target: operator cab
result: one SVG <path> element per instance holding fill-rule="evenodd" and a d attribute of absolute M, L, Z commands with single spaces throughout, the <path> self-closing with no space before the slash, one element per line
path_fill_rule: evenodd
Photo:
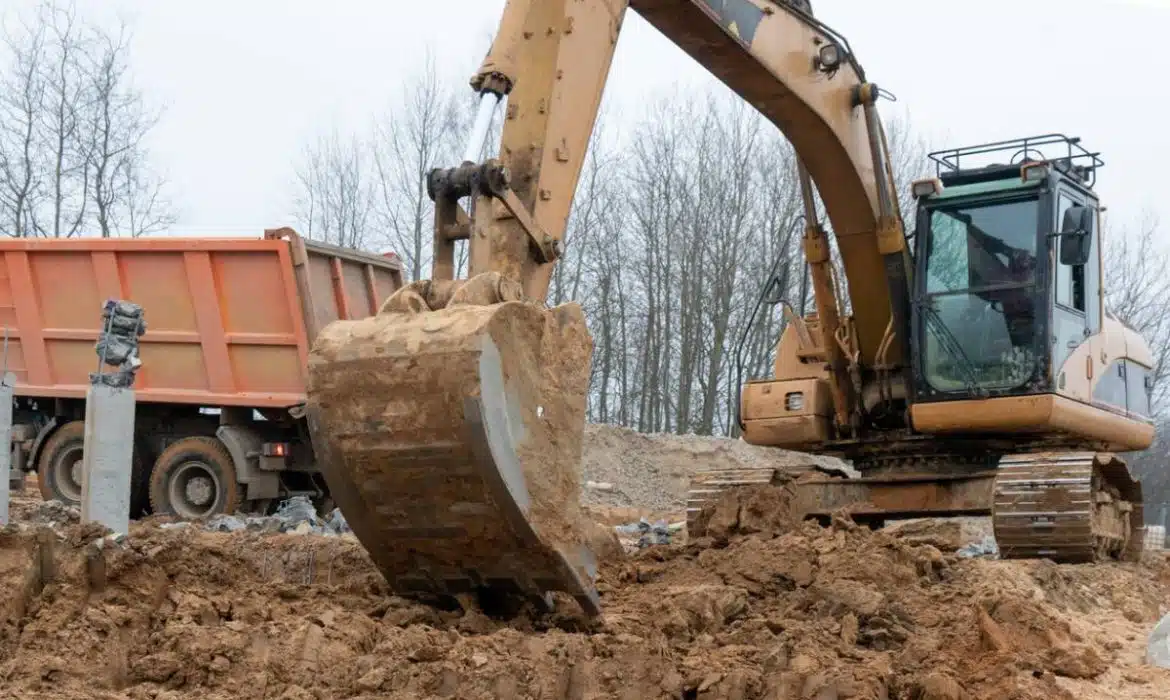
<path fill-rule="evenodd" d="M 1077 348 L 1100 333 L 1102 324 L 1098 199 L 1092 188 L 1102 159 L 1080 146 L 1079 139 L 1049 135 L 930 153 L 937 167 L 936 177 L 913 183 L 917 209 L 914 241 L 916 266 L 912 339 L 917 345 L 914 387 L 915 403 L 1057 392 L 1065 394 L 1072 376 L 1085 380 L 1084 361 L 1079 374 L 1067 371 L 1066 363 Z M 1009 154 L 1008 164 L 966 165 L 981 157 L 1002 159 Z M 1060 153 L 1056 158 L 1046 157 L 1045 151 Z"/>

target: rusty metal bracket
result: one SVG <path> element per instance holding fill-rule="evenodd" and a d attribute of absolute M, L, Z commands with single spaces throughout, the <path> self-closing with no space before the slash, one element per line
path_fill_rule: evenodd
<path fill-rule="evenodd" d="M 463 207 L 456 205 L 455 210 L 455 219 L 454 223 L 447 223 L 441 226 L 440 234 L 448 241 L 469 240 L 471 233 L 471 218 Z"/>
<path fill-rule="evenodd" d="M 996 470 L 984 470 L 965 474 L 904 474 L 895 476 L 867 477 L 848 479 L 815 479 L 796 484 L 801 503 L 806 507 L 806 516 L 830 517 L 839 508 L 850 508 L 850 515 L 856 520 L 893 518 L 986 516 L 991 514 Z"/>
<path fill-rule="evenodd" d="M 563 253 L 562 243 L 545 232 L 538 224 L 510 186 L 510 174 L 507 168 L 493 159 L 481 164 L 468 163 L 454 168 L 432 170 L 427 179 L 428 194 L 436 204 L 457 200 L 463 197 L 489 196 L 499 200 L 508 212 L 520 225 L 528 236 L 538 262 L 549 263 L 556 261 Z M 443 217 L 438 234 L 445 240 L 454 240 L 468 237 L 470 228 L 466 222 L 457 220 L 457 211 L 455 217 Z"/>
<path fill-rule="evenodd" d="M 561 242 L 554 239 L 542 230 L 510 187 L 504 187 L 498 192 L 493 193 L 500 201 L 526 232 L 535 251 L 539 262 L 544 263 L 551 263 L 558 259 L 563 251 Z"/>

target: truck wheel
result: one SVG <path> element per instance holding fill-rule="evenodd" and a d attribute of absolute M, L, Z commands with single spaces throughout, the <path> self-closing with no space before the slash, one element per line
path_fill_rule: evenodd
<path fill-rule="evenodd" d="M 37 480 L 42 498 L 46 500 L 58 500 L 68 505 L 80 506 L 82 491 L 82 477 L 84 445 L 84 420 L 68 422 L 60 428 L 45 442 L 37 462 Z M 131 457 L 132 463 L 130 517 L 137 519 L 144 515 L 149 503 L 146 487 L 149 475 L 146 471 L 140 444 L 136 444 Z"/>
<path fill-rule="evenodd" d="M 216 514 L 235 512 L 239 503 L 237 478 L 232 459 L 224 446 L 215 438 L 196 436 L 178 440 L 161 453 L 153 467 L 149 488 L 149 500 L 155 514 L 171 515 L 190 520 L 206 518 Z"/>
<path fill-rule="evenodd" d="M 84 441 L 84 421 L 72 421 L 59 428 L 49 439 L 42 448 L 37 464 L 37 478 L 40 492 L 44 500 L 58 500 L 68 505 L 80 506 L 82 494 L 82 461 Z"/>

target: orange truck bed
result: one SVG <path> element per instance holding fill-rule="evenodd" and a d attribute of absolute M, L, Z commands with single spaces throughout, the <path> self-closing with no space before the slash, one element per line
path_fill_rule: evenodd
<path fill-rule="evenodd" d="M 401 264 L 395 255 L 377 256 L 307 241 L 288 228 L 265 231 L 263 238 L 0 239 L 0 334 L 7 333 L 7 348 L 0 360 L 17 377 L 16 395 L 30 397 L 83 398 L 99 361 L 95 351 L 102 304 L 110 298 L 131 300 L 144 308 L 148 330 L 140 340 L 142 365 L 135 383 L 137 401 L 212 406 L 284 408 L 304 402 L 308 350 L 319 329 L 333 320 L 369 317 L 402 282 Z"/>

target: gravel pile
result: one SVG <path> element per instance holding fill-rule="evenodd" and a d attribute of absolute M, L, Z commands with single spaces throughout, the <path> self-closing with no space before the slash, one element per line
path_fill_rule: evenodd
<path fill-rule="evenodd" d="M 817 464 L 837 468 L 844 466 L 837 460 L 771 448 L 757 447 L 737 439 L 689 435 L 645 434 L 621 427 L 587 423 L 583 443 L 582 468 L 582 501 L 585 505 L 631 507 L 659 511 L 684 508 L 690 477 L 696 471 L 716 469 L 783 467 L 797 467 Z"/>
<path fill-rule="evenodd" d="M 251 516 L 240 514 L 232 515 L 220 514 L 210 517 L 202 526 L 204 530 L 216 532 L 230 532 L 247 531 L 265 533 L 287 533 L 338 536 L 351 532 L 343 514 L 337 507 L 324 518 L 320 517 L 309 499 L 304 496 L 295 496 L 280 503 L 275 513 L 267 516 Z M 188 522 L 180 521 L 161 525 L 162 529 L 180 529 L 190 526 Z"/>

